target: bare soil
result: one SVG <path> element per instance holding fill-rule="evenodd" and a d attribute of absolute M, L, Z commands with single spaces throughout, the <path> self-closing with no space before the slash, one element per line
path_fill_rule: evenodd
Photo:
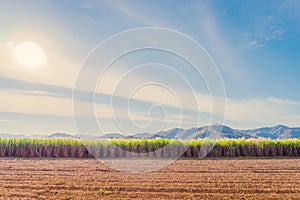
<path fill-rule="evenodd" d="M 141 173 L 131 173 L 119 172 L 108 168 L 97 160 L 91 159 L 28 159 L 0 158 L 0 199 L 300 199 L 300 159 L 227 159 L 205 160 L 179 160 L 163 169 L 155 172 Z"/>

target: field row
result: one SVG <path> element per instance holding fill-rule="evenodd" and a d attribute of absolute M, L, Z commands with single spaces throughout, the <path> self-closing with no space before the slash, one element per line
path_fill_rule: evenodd
<path fill-rule="evenodd" d="M 38 159 L 34 158 L 30 159 L 26 158 L 18 159 L 0 158 L 0 199 L 81 199 L 184 199 L 251 199 L 255 200 L 264 199 L 299 199 L 300 195 L 300 159 L 228 159 L 196 160 L 188 159 L 178 160 L 170 165 L 158 171 L 143 173 L 129 173 L 114 171 L 95 159 Z"/>

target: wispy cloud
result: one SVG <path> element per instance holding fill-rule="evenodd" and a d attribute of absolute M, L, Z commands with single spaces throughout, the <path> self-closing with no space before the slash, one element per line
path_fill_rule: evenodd
<path fill-rule="evenodd" d="M 279 104 L 280 105 L 295 106 L 300 106 L 300 102 L 296 101 L 288 100 L 289 99 L 284 99 L 278 98 L 270 97 L 269 96 L 268 101 Z"/>
<path fill-rule="evenodd" d="M 102 102 L 96 101 L 96 105 L 95 110 L 99 119 L 113 119 L 114 115 L 117 114 L 117 118 L 123 120 L 128 120 L 139 121 L 144 123 L 150 120 L 156 123 L 167 121 L 165 122 L 178 125 L 182 119 L 183 126 L 187 128 L 194 125 L 199 114 L 208 116 L 208 118 L 201 118 L 201 125 L 209 124 L 209 115 L 212 111 L 212 97 L 216 100 L 217 103 L 222 104 L 222 98 L 218 97 L 213 97 L 199 92 L 195 94 L 181 88 L 173 88 L 176 92 L 181 102 L 180 105 L 172 95 L 168 95 L 165 90 L 159 90 L 155 87 L 149 87 L 142 91 L 137 95 L 132 97 L 130 101 L 133 101 L 133 105 L 140 109 L 131 109 L 135 107 L 128 107 L 128 95 L 116 97 L 118 104 L 111 107 L 110 101 L 103 101 L 103 94 L 97 92 L 98 98 L 102 99 Z M 251 128 L 254 126 L 265 126 L 277 124 L 285 124 L 291 126 L 297 126 L 300 119 L 299 110 L 300 112 L 300 102 L 272 97 L 267 98 L 254 99 L 234 99 L 230 98 L 226 99 L 227 102 L 225 123 L 237 128 Z M 0 103 L 0 112 L 34 114 L 52 116 L 61 116 L 72 117 L 73 112 L 71 96 L 61 96 L 61 92 L 67 90 L 62 88 L 53 89 L 52 86 L 46 87 L 44 84 L 42 88 L 35 84 L 38 90 L 33 91 L 29 88 L 28 92 L 22 88 L 15 87 L 10 90 L 8 89 L 0 91 L 1 98 Z M 166 120 L 164 115 L 152 116 L 149 115 L 149 109 L 153 105 L 160 105 L 166 108 L 168 112 Z M 88 107 L 93 101 L 82 99 L 75 99 L 82 108 Z M 94 117 L 93 113 L 82 113 L 81 117 Z M 215 114 L 221 116 L 223 110 L 215 110 Z M 195 103 L 199 105 L 199 110 L 196 109 Z M 112 93 L 106 95 L 109 100 Z M 182 108 L 184 114 L 179 113 Z M 48 88 L 52 88 L 50 94 Z M 193 96 L 197 95 L 197 101 Z"/>
<path fill-rule="evenodd" d="M 284 28 L 282 26 L 282 21 L 277 15 L 273 14 L 271 15 L 261 16 L 257 18 L 257 20 L 254 24 L 254 29 L 253 31 L 246 34 L 246 37 L 248 41 L 249 47 L 261 47 L 265 45 L 269 42 L 275 40 L 280 40 L 284 38 L 285 32 Z"/>
<path fill-rule="evenodd" d="M 226 120 L 234 126 L 243 128 L 253 128 L 253 126 L 266 126 L 278 124 L 285 124 L 291 126 L 297 126 L 300 118 L 299 112 L 300 106 L 300 102 L 297 102 L 284 99 L 278 99 L 273 97 L 271 98 L 257 99 L 245 99 L 241 100 L 233 99 L 228 99 L 227 109 Z"/>
<path fill-rule="evenodd" d="M 121 14 L 121 15 L 129 20 L 140 23 L 144 26 L 153 26 L 164 27 L 168 26 L 164 19 L 156 17 L 156 15 L 152 12 L 156 12 L 159 8 L 154 5 L 155 4 L 150 4 L 147 2 L 141 2 L 137 3 L 132 1 L 120 1 L 118 0 L 114 1 L 95 1 L 83 2 L 81 7 L 93 9 L 98 9 L 103 7 L 103 5 L 107 6 L 109 8 L 117 15 Z"/>
<path fill-rule="evenodd" d="M 265 44 L 258 42 L 260 41 L 255 40 L 253 41 L 248 42 L 248 46 L 251 47 L 263 47 L 264 45 Z"/>
<path fill-rule="evenodd" d="M 232 45 L 226 37 L 225 29 L 221 28 L 223 27 L 222 20 L 218 17 L 217 12 L 213 5 L 213 2 L 209 1 L 197 1 L 191 4 L 191 9 L 197 18 L 194 29 L 199 33 L 199 41 L 203 43 L 214 60 L 223 73 L 226 73 L 227 76 L 230 76 L 235 79 L 241 79 L 244 75 L 242 71 L 238 66 L 240 66 L 242 62 L 239 56 L 240 51 L 238 46 Z"/>

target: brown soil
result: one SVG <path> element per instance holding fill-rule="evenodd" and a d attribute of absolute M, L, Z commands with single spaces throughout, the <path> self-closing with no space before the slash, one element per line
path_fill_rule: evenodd
<path fill-rule="evenodd" d="M 167 167 L 159 171 L 146 173 L 131 173 L 119 172 L 109 169 L 98 161 L 93 159 L 12 159 L 2 158 L 0 161 L 0 198 L 3 199 L 300 199 L 300 159 L 243 159 L 203 160 L 179 160 Z"/>

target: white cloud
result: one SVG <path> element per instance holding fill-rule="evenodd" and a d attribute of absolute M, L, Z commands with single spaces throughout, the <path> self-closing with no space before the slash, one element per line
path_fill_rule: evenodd
<path fill-rule="evenodd" d="M 236 99 L 229 98 L 225 99 L 227 103 L 226 108 L 226 122 L 236 128 L 251 128 L 251 126 L 259 126 L 279 124 L 284 124 L 292 126 L 297 126 L 299 117 L 300 102 L 272 97 L 266 98 Z M 212 97 L 206 94 L 197 92 L 198 93 L 193 93 L 193 91 L 177 87 L 181 85 L 179 81 L 178 85 L 170 88 L 174 94 L 170 93 L 170 91 L 165 88 L 155 84 L 143 87 L 130 98 L 137 100 L 141 100 L 147 102 L 164 106 L 169 106 L 195 113 L 190 115 L 185 115 L 183 118 L 184 121 L 190 120 L 191 118 L 195 120 L 197 111 L 208 114 L 212 113 L 213 107 L 212 102 L 213 98 L 217 105 L 214 115 L 223 116 L 222 104 L 223 106 L 225 100 L 220 97 Z M 118 91 L 120 92 L 114 94 L 128 99 L 132 90 L 132 84 L 142 85 L 143 81 L 143 77 L 130 77 L 131 83 L 122 82 L 122 83 Z M 112 73 L 113 75 L 103 81 L 101 89 L 96 92 L 105 92 L 106 94 L 113 95 L 113 89 L 119 79 L 117 73 Z M 208 117 L 201 120 L 205 120 L 204 124 L 210 123 Z"/>
<path fill-rule="evenodd" d="M 248 42 L 248 46 L 251 47 L 262 47 L 265 45 L 263 44 L 258 41 L 255 40 L 253 41 Z"/>
<path fill-rule="evenodd" d="M 249 47 L 261 47 L 265 45 L 269 42 L 275 40 L 279 40 L 283 39 L 285 34 L 285 30 L 282 27 L 282 20 L 276 15 L 272 14 L 272 15 L 259 16 L 254 24 L 255 24 L 254 31 L 246 34 L 246 37 L 248 41 Z"/>
<path fill-rule="evenodd" d="M 69 116 L 72 112 L 72 107 L 71 100 L 52 97 L 42 96 L 29 95 L 20 93 L 15 91 L 7 91 L 1 90 L 0 93 L 1 98 L 0 101 L 0 112 L 12 112 L 30 114 L 53 115 L 65 116 Z"/>
<path fill-rule="evenodd" d="M 253 126 L 265 126 L 279 124 L 285 124 L 291 126 L 297 126 L 300 119 L 299 110 L 300 112 L 300 102 L 286 99 L 281 99 L 271 97 L 263 99 L 227 99 L 226 114 L 225 123 L 236 128 L 253 128 Z M 47 94 L 38 92 L 39 95 L 28 93 L 6 90 L 0 91 L 0 112 L 12 112 L 30 114 L 61 116 L 72 116 L 73 112 L 72 107 L 72 99 L 67 99 L 54 97 Z M 147 90 L 141 91 L 133 97 L 133 99 L 145 101 L 154 104 L 165 106 L 171 106 L 179 109 L 183 108 L 183 116 L 179 113 L 168 112 L 166 119 L 166 123 L 180 124 L 182 116 L 183 123 L 188 129 L 188 125 L 195 124 L 193 121 L 197 116 L 195 104 L 196 99 L 191 99 L 193 94 L 188 91 L 178 89 L 174 89 L 178 94 L 181 104 L 179 104 L 173 94 L 169 94 L 163 89 L 159 89 L 155 87 L 148 87 Z M 126 120 L 130 119 L 137 122 L 147 122 L 150 120 L 157 122 L 161 122 L 165 120 L 164 115 L 154 116 L 156 115 L 149 116 L 149 108 L 135 111 L 131 110 L 128 114 L 128 107 L 124 107 L 116 105 L 113 106 L 104 104 L 97 103 L 95 109 L 98 118 L 111 119 L 114 117 L 113 110 L 118 120 Z M 210 114 L 212 109 L 211 98 L 208 94 L 195 93 L 198 99 L 199 112 L 203 113 Z M 79 101 L 79 105 L 82 109 L 81 117 L 93 117 L 94 113 L 87 113 L 85 108 L 91 103 Z M 206 122 L 201 121 L 201 125 L 208 124 L 210 119 L 201 118 Z M 216 102 L 222 104 L 222 98 L 215 98 Z M 216 110 L 216 115 L 222 115 L 222 110 Z M 189 110 L 186 113 L 184 110 Z"/>
<path fill-rule="evenodd" d="M 145 26 L 167 27 L 167 24 L 163 18 L 160 18 L 156 17 L 155 12 L 160 8 L 154 6 L 153 4 L 149 4 L 146 2 L 144 2 L 143 6 L 139 6 L 141 5 L 136 3 L 138 2 L 121 1 L 111 1 L 107 0 L 109 1 L 98 2 L 100 1 L 89 1 L 87 4 L 86 2 L 82 4 L 82 7 L 87 8 L 91 8 L 95 9 L 99 8 L 103 9 L 104 4 L 109 7 L 107 8 L 112 8 L 114 13 L 122 15 L 128 19 L 141 23 Z M 149 15 L 149 11 L 151 12 Z"/>
<path fill-rule="evenodd" d="M 300 102 L 296 102 L 287 100 L 272 98 L 267 98 L 265 99 L 250 99 L 240 100 L 228 99 L 227 104 L 226 120 L 230 121 L 235 127 L 240 128 L 254 128 L 250 125 L 263 126 L 281 124 L 285 124 L 291 126 L 297 126 L 300 118 L 299 112 L 300 106 Z"/>
<path fill-rule="evenodd" d="M 24 93 L 13 90 L 1 90 L 0 93 L 1 98 L 0 101 L 0 112 L 11 112 L 29 114 L 45 115 L 60 116 L 73 116 L 73 107 L 72 100 L 58 97 L 48 96 L 48 93 L 35 92 L 31 93 Z M 111 107 L 111 105 L 101 104 L 97 103 L 95 106 L 95 112 L 97 117 L 110 119 L 114 118 L 113 111 L 119 115 L 115 116 L 119 119 L 129 119 L 129 114 L 132 120 L 138 121 L 149 120 L 148 116 L 143 112 L 133 111 L 128 112 L 127 108 L 117 106 Z M 94 112 L 90 113 L 87 108 L 93 103 L 77 101 L 76 105 L 81 108 L 81 117 L 95 117 Z M 178 123 L 180 119 L 177 115 L 169 115 L 170 119 L 167 119 L 167 121 L 174 122 Z M 162 120 L 159 117 L 151 116 L 152 120 L 157 121 Z M 35 94 L 39 94 L 38 96 Z"/>
<path fill-rule="evenodd" d="M 300 106 L 300 102 L 296 101 L 292 101 L 287 99 L 283 99 L 271 97 L 270 96 L 267 100 L 271 102 L 275 103 L 279 105 L 294 106 Z"/>

